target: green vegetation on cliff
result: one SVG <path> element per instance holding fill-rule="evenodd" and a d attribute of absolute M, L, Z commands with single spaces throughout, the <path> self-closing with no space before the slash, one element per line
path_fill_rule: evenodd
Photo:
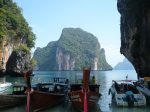
<path fill-rule="evenodd" d="M 12 0 L 0 0 L 0 39 L 1 43 L 2 41 L 5 37 L 5 40 L 15 44 L 22 43 L 27 44 L 27 46 L 29 49 L 33 47 L 34 47 L 35 37 L 34 33 L 32 31 L 31 27 L 29 27 L 28 23 L 26 21 L 23 16 L 21 12 L 21 9 L 17 6 L 16 2 L 15 4 Z"/>
<path fill-rule="evenodd" d="M 86 32 L 79 28 L 73 29 L 75 28 L 67 28 L 63 29 L 60 39 L 58 41 L 58 47 L 62 48 L 65 52 L 68 52 L 72 54 L 70 55 L 78 56 L 82 53 L 83 54 L 87 54 L 94 58 L 95 57 L 97 53 L 95 53 L 99 50 L 100 46 L 98 42 L 98 39 L 93 35 L 87 32 Z"/>
<path fill-rule="evenodd" d="M 95 70 L 107 70 L 112 69 L 110 65 L 106 62 L 104 49 L 100 49 L 100 45 L 97 38 L 93 35 L 92 34 L 82 30 L 83 29 L 77 28 L 64 28 L 61 35 L 59 40 L 55 42 L 50 42 L 46 47 L 37 49 L 34 54 L 34 58 L 36 59 L 39 71 L 40 70 L 81 70 L 84 66 L 88 66 Z"/>
<path fill-rule="evenodd" d="M 105 51 L 103 47 L 100 51 L 99 55 L 99 59 L 98 68 L 101 70 L 109 70 L 113 68 L 107 63 L 105 53 Z"/>
<path fill-rule="evenodd" d="M 37 48 L 35 52 L 34 51 L 34 56 L 32 57 L 36 60 L 37 64 L 38 69 L 37 67 L 37 69 L 40 70 L 47 70 L 45 71 L 52 70 L 58 70 L 58 67 L 56 67 L 56 51 L 57 45 L 56 47 L 57 43 L 58 42 L 50 42 L 46 47 L 42 48 Z"/>
<path fill-rule="evenodd" d="M 60 48 L 64 53 L 68 53 L 69 54 L 73 57 L 74 57 L 76 61 L 75 65 L 75 69 L 79 69 L 79 71 L 82 67 L 86 66 L 90 66 L 93 67 L 93 65 L 94 57 L 98 57 L 98 53 L 100 49 L 100 44 L 98 43 L 98 39 L 93 35 L 87 32 L 86 32 L 79 28 L 73 29 L 75 28 L 67 28 L 63 29 L 60 39 L 58 41 L 58 48 Z"/>
<path fill-rule="evenodd" d="M 32 31 L 32 29 L 28 24 L 23 15 L 20 8 L 18 7 L 16 3 L 13 2 L 13 0 L 0 0 L 0 59 L 4 59 L 2 61 L 2 63 L 0 63 L 0 71 L 4 69 L 8 74 L 20 74 L 33 68 L 34 65 L 35 67 L 35 61 L 33 60 L 31 60 L 31 55 L 30 51 L 33 46 L 34 48 L 35 40 L 35 35 Z"/>

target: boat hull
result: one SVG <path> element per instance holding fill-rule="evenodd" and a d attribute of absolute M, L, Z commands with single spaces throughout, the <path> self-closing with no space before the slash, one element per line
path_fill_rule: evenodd
<path fill-rule="evenodd" d="M 127 80 L 125 81 L 120 80 L 118 81 L 113 81 L 113 83 L 109 91 L 110 94 L 111 92 L 112 98 L 112 103 L 114 103 L 115 102 L 117 106 L 127 107 L 131 107 L 135 106 L 133 107 L 145 106 L 146 104 L 146 99 L 144 95 L 140 92 L 132 82 Z"/>
<path fill-rule="evenodd" d="M 143 86 L 137 86 L 137 89 L 146 97 L 146 101 L 147 105 L 150 105 L 150 89 L 147 88 Z"/>
<path fill-rule="evenodd" d="M 73 107 L 80 110 L 83 110 L 84 104 L 84 92 L 81 90 L 77 91 L 73 91 L 68 94 L 70 99 L 72 102 Z M 98 93 L 94 93 L 96 92 L 89 91 L 88 93 L 87 91 L 87 95 L 88 101 L 87 99 L 88 105 L 87 103 L 88 107 L 88 111 L 89 110 L 96 106 L 98 101 L 100 97 L 100 94 Z"/>
<path fill-rule="evenodd" d="M 26 95 L 20 95 L 6 94 L 0 94 L 0 108 L 4 108 L 16 106 L 23 105 L 25 105 L 26 97 Z"/>
<path fill-rule="evenodd" d="M 31 102 L 32 108 L 34 111 L 38 111 L 44 109 L 55 106 L 59 104 L 64 101 L 65 97 L 65 94 L 49 93 L 38 91 L 33 91 L 31 94 Z"/>
<path fill-rule="evenodd" d="M 99 85 L 95 84 L 95 82 L 96 81 L 92 81 L 92 84 L 90 84 L 90 68 L 86 67 L 84 68 L 83 69 L 83 83 L 81 84 L 71 84 L 70 87 L 70 92 L 68 94 L 73 106 L 75 107 L 75 109 L 83 111 L 82 110 L 86 111 L 85 112 L 89 111 L 95 107 L 96 107 L 98 101 L 101 95 L 100 96 L 99 89 Z M 94 78 L 95 76 L 93 76 L 93 79 L 95 80 L 95 78 Z"/>
<path fill-rule="evenodd" d="M 115 96 L 113 100 L 116 104 L 117 106 L 122 107 L 129 107 L 130 106 L 128 102 L 126 98 L 126 94 L 119 94 Z M 134 94 L 133 97 L 134 97 L 134 101 L 132 102 L 133 104 L 131 106 L 138 107 L 147 105 L 146 104 L 146 98 L 143 96 L 139 94 Z"/>

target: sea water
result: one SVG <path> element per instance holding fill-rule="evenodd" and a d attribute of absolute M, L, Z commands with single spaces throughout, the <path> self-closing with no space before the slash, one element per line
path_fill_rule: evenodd
<path fill-rule="evenodd" d="M 102 95 L 98 102 L 97 106 L 96 107 L 92 112 L 150 112 L 150 107 L 146 106 L 147 107 L 135 107 L 131 108 L 125 107 L 118 107 L 111 102 L 111 95 L 108 95 L 108 92 L 113 80 L 125 80 L 126 78 L 126 77 L 130 80 L 137 80 L 137 75 L 135 71 L 133 70 L 114 70 L 110 71 L 91 71 L 91 76 L 95 76 L 97 84 L 100 84 L 100 86 L 99 90 Z M 66 77 L 69 79 L 70 83 L 81 83 L 82 81 L 82 71 L 43 71 L 37 71 L 33 73 L 35 74 L 31 79 L 32 84 L 35 84 L 39 82 L 51 82 L 53 77 L 57 76 Z M 49 109 L 41 111 L 42 112 L 76 112 L 76 110 L 72 107 L 71 102 L 67 102 L 65 103 L 64 103 Z M 25 112 L 25 106 L 19 106 L 21 107 L 16 107 L 4 109 L 0 109 L 0 112 Z M 13 83 L 24 83 L 24 79 L 23 78 L 19 78 L 7 77 L 6 80 Z"/>

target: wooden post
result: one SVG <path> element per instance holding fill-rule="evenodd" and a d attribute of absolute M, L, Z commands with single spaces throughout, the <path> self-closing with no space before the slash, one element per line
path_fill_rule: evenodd
<path fill-rule="evenodd" d="M 32 70 L 27 71 L 29 72 L 24 73 L 24 75 L 27 86 L 26 92 L 27 96 L 26 108 L 26 112 L 30 112 L 30 100 L 31 86 L 30 77 L 32 73 Z"/>
<path fill-rule="evenodd" d="M 90 73 L 90 68 L 84 68 L 83 71 L 83 86 L 84 90 L 88 90 L 89 81 Z"/>
<path fill-rule="evenodd" d="M 89 82 L 90 72 L 90 68 L 84 68 L 83 71 L 83 85 L 84 99 L 84 112 L 88 112 L 88 104 L 87 93 L 89 90 L 88 91 L 89 87 Z"/>
<path fill-rule="evenodd" d="M 28 91 L 27 94 L 27 99 L 26 108 L 26 112 L 30 112 L 30 91 Z"/>
<path fill-rule="evenodd" d="M 87 101 L 88 103 L 87 98 L 87 92 L 85 90 L 84 95 L 84 112 L 88 112 L 88 106 Z"/>

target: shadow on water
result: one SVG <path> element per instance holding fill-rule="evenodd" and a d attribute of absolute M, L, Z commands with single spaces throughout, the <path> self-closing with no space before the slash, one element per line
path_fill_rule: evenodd
<path fill-rule="evenodd" d="M 41 112 L 82 112 L 77 110 L 70 104 L 72 103 L 70 103 L 64 106 L 63 104 L 56 107 L 50 108 L 52 109 L 40 111 Z M 97 107 L 96 107 L 91 111 L 87 111 L 90 112 L 101 112 L 99 108 Z"/>
<path fill-rule="evenodd" d="M 16 107 L 9 108 L 1 109 L 0 108 L 0 112 L 25 112 L 25 106 L 18 106 Z"/>
<path fill-rule="evenodd" d="M 82 111 L 78 111 L 72 107 L 74 106 L 71 105 L 71 103 L 66 104 L 68 105 L 64 104 L 63 104 L 53 107 L 43 110 L 39 111 L 40 112 L 80 112 Z M 18 107 L 6 108 L 8 109 L 4 108 L 6 109 L 0 109 L 0 112 L 25 112 L 25 106 L 19 106 Z M 99 107 L 95 107 L 92 111 L 87 111 L 90 112 L 101 112 Z"/>

